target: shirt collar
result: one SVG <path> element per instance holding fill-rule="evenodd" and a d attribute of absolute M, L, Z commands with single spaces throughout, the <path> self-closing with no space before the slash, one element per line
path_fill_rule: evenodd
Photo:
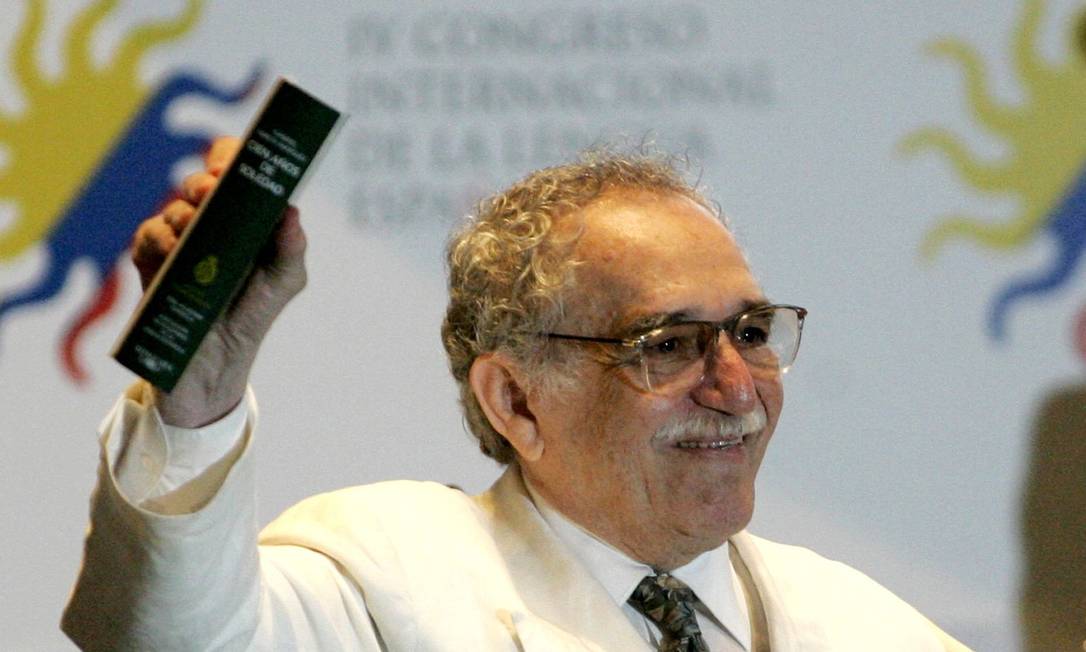
<path fill-rule="evenodd" d="M 687 564 L 669 573 L 679 579 L 691 588 L 709 611 L 709 615 L 717 620 L 718 624 L 729 631 L 746 650 L 750 650 L 752 646 L 752 636 L 749 613 L 741 583 L 732 565 L 729 553 L 729 544 L 727 540 L 722 546 L 702 554 Z"/>
<path fill-rule="evenodd" d="M 536 492 L 528 478 L 521 473 L 531 498 L 545 521 L 553 529 L 560 540 L 572 551 L 620 608 L 625 604 L 629 596 L 644 577 L 655 573 L 654 568 L 636 561 L 575 523 L 551 505 Z M 709 611 L 709 615 L 732 634 L 748 651 L 751 647 L 751 634 L 749 614 L 739 579 L 732 566 L 729 554 L 729 545 L 726 541 L 722 546 L 704 553 L 671 573 L 690 587 Z"/>

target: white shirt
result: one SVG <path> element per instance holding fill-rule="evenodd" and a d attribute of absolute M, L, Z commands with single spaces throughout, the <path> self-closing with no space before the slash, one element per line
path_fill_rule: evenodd
<path fill-rule="evenodd" d="M 751 647 L 751 629 L 748 609 L 742 585 L 731 564 L 728 546 L 727 542 L 722 546 L 702 554 L 686 565 L 670 573 L 690 587 L 698 597 L 698 623 L 708 648 L 714 652 L 749 651 Z M 571 521 L 542 498 L 525 476 L 525 485 L 544 519 L 562 541 L 602 585 L 637 630 L 654 649 L 658 648 L 660 633 L 656 625 L 627 603 L 628 597 L 645 576 L 656 574 L 651 567 L 633 560 L 623 553 Z"/>
<path fill-rule="evenodd" d="M 166 425 L 156 409 L 146 410 L 143 417 L 154 421 L 123 432 L 129 436 L 110 438 L 107 452 L 111 459 L 115 459 L 114 476 L 120 490 L 131 503 L 160 514 L 178 514 L 195 512 L 213 498 L 230 466 L 242 452 L 245 431 L 252 429 L 256 415 L 247 405 L 256 403 L 249 389 L 245 398 L 233 410 L 218 421 L 201 428 L 190 429 Z M 139 402 L 148 405 L 152 404 L 149 386 L 143 385 L 141 389 L 144 394 Z"/>

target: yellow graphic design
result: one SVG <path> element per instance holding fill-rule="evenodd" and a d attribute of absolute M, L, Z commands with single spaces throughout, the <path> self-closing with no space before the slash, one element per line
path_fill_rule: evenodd
<path fill-rule="evenodd" d="M 139 83 L 137 67 L 149 48 L 181 37 L 193 27 L 202 7 L 202 0 L 190 0 L 177 18 L 137 26 L 127 35 L 107 65 L 96 69 L 91 61 L 91 34 L 119 3 L 115 0 L 100 0 L 91 4 L 74 19 L 65 40 L 63 77 L 55 80 L 47 79 L 34 61 L 45 22 L 45 1 L 35 0 L 27 4 L 27 15 L 14 43 L 12 65 L 14 76 L 24 94 L 26 110 L 20 115 L 0 114 L 1 146 L 8 152 L 8 164 L 0 173 L 0 197 L 14 201 L 18 208 L 16 220 L 0 234 L 0 260 L 12 259 L 44 238 L 98 162 L 146 98 L 148 90 Z"/>
<path fill-rule="evenodd" d="M 216 279 L 218 272 L 218 258 L 213 255 L 209 255 L 200 261 L 194 268 L 194 276 L 197 282 L 202 285 L 209 285 Z"/>
<path fill-rule="evenodd" d="M 949 240 L 968 240 L 989 248 L 1003 250 L 1023 246 L 1039 231 L 1056 203 L 1073 184 L 1086 157 L 1086 58 L 1081 47 L 1073 47 L 1065 61 L 1055 64 L 1042 60 L 1037 49 L 1038 28 L 1044 4 L 1042 0 L 1025 0 L 1023 14 L 1013 34 L 1012 63 L 1025 97 L 1020 105 L 999 104 L 990 93 L 985 67 L 974 47 L 952 37 L 933 42 L 928 49 L 931 54 L 957 63 L 964 75 L 969 108 L 976 122 L 1006 142 L 1009 154 L 1004 160 L 983 161 L 969 151 L 960 139 L 942 127 L 927 127 L 909 135 L 901 145 L 907 155 L 930 149 L 945 155 L 963 181 L 980 193 L 998 196 L 1012 196 L 1020 201 L 1017 216 L 1004 223 L 983 220 L 969 215 L 949 215 L 927 234 L 921 246 L 921 254 L 928 259 L 935 257 Z M 1080 25 L 1070 33 L 1073 44 L 1082 39 L 1082 29 Z"/>

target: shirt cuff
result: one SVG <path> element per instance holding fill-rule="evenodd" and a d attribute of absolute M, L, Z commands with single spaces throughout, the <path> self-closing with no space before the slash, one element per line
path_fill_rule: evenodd
<path fill-rule="evenodd" d="M 247 388 L 245 397 L 232 411 L 216 422 L 200 428 L 190 429 L 165 424 L 154 405 L 152 391 L 147 383 L 139 383 L 125 393 L 104 423 L 101 431 L 112 476 L 120 492 L 131 504 L 162 514 L 180 514 L 195 512 L 214 497 L 230 469 L 244 450 L 255 421 L 256 405 L 251 388 Z"/>

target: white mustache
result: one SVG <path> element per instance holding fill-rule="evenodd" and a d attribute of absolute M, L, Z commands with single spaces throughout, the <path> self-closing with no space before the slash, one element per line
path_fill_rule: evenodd
<path fill-rule="evenodd" d="M 661 426 L 654 435 L 654 439 L 665 444 L 676 444 L 682 441 L 699 440 L 703 441 L 736 439 L 763 430 L 767 422 L 767 416 L 764 407 L 759 403 L 753 411 L 743 415 L 730 415 L 715 413 L 703 413 L 675 419 Z"/>

